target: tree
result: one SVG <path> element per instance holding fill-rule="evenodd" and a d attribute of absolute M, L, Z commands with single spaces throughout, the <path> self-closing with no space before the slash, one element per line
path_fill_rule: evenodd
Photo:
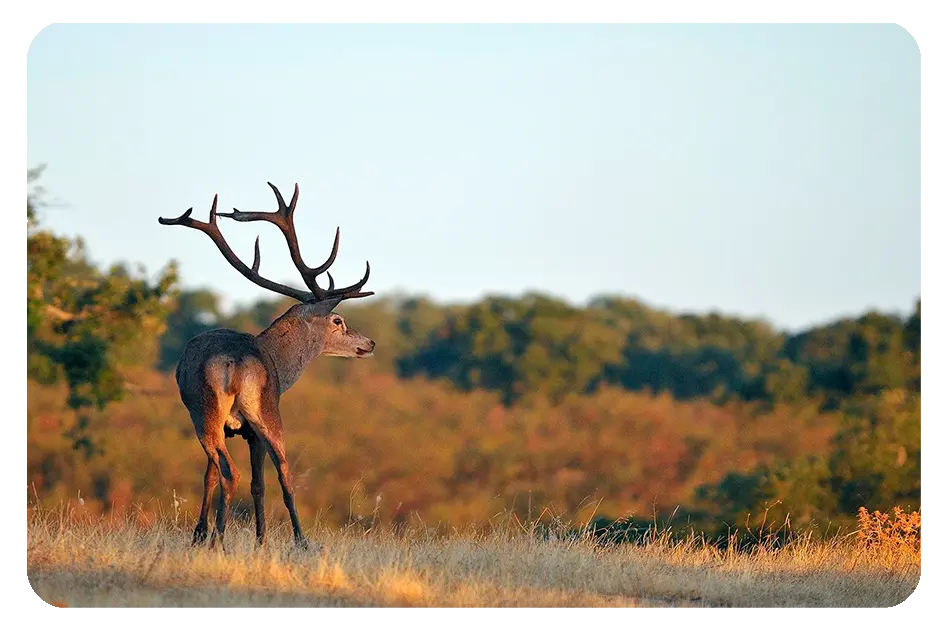
<path fill-rule="evenodd" d="M 830 452 L 824 457 L 801 458 L 796 460 L 781 459 L 773 465 L 761 465 L 749 472 L 729 472 L 719 483 L 700 486 L 696 495 L 703 509 L 729 522 L 742 523 L 747 514 L 761 514 L 772 505 L 778 506 L 773 515 L 780 523 L 787 513 L 793 523 L 801 525 L 830 521 L 840 524 L 851 523 L 860 506 L 889 512 L 896 505 L 908 510 L 919 508 L 921 488 L 920 394 L 904 390 L 887 390 L 875 395 L 858 397 L 845 403 L 840 416 L 840 426 L 830 443 Z"/>
<path fill-rule="evenodd" d="M 530 294 L 518 299 L 493 297 L 454 313 L 426 335 L 424 342 L 411 353 L 400 358 L 398 365 L 400 376 L 424 374 L 432 378 L 446 378 L 465 390 L 477 388 L 498 391 L 507 405 L 532 394 L 545 395 L 556 401 L 566 395 L 591 391 L 599 384 L 606 365 L 619 362 L 621 358 L 622 336 L 618 330 L 606 324 L 597 312 L 578 309 L 546 296 Z"/>
<path fill-rule="evenodd" d="M 861 506 L 885 511 L 897 505 L 908 509 L 919 505 L 921 490 L 921 395 L 898 388 L 850 402 L 846 405 L 843 425 L 834 440 L 834 448 L 830 463 L 832 487 L 842 512 L 852 514 Z"/>
<path fill-rule="evenodd" d="M 176 302 L 176 308 L 168 315 L 166 330 L 160 340 L 160 355 L 158 365 L 162 370 L 174 370 L 187 341 L 198 334 L 220 326 L 222 316 L 217 295 L 206 288 L 181 292 Z"/>
<path fill-rule="evenodd" d="M 27 295 L 28 377 L 45 383 L 64 382 L 68 389 L 68 405 L 76 414 L 75 424 L 67 431 L 74 447 L 89 457 L 101 451 L 101 440 L 94 437 L 91 425 L 94 412 L 121 398 L 126 388 L 122 368 L 132 365 L 150 365 L 156 358 L 158 340 L 164 329 L 164 321 L 175 296 L 176 270 L 172 263 L 151 283 L 142 269 L 133 274 L 122 265 L 115 265 L 104 273 L 89 262 L 82 241 L 57 236 L 40 225 L 38 209 L 43 206 L 43 190 L 36 183 L 42 171 L 41 167 L 27 171 Z"/>

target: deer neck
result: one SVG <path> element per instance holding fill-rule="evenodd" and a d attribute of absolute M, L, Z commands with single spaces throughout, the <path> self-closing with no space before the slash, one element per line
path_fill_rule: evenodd
<path fill-rule="evenodd" d="M 282 394 L 296 382 L 307 365 L 322 352 L 324 345 L 324 333 L 320 327 L 311 325 L 290 309 L 256 337 L 258 344 L 271 358 L 277 372 L 280 390 Z"/>

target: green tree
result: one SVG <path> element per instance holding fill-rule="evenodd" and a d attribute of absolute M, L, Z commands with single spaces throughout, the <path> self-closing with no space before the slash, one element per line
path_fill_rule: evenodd
<path fill-rule="evenodd" d="M 824 395 L 829 408 L 838 408 L 846 401 L 855 397 L 901 388 L 919 391 L 920 371 L 920 352 L 921 304 L 917 301 L 914 313 L 905 321 L 897 316 L 871 312 L 856 319 L 843 319 L 825 326 L 813 328 L 788 338 L 783 355 L 793 363 L 807 368 L 808 377 L 807 388 L 809 393 Z"/>
<path fill-rule="evenodd" d="M 845 406 L 845 416 L 842 428 L 835 437 L 833 454 L 830 461 L 831 485 L 841 511 L 846 514 L 854 514 L 859 506 L 886 511 L 895 505 L 911 508 L 919 505 L 921 485 L 921 398 L 919 394 L 898 389 L 884 391 L 877 395 L 849 402 Z"/>
<path fill-rule="evenodd" d="M 57 236 L 40 226 L 38 209 L 43 206 L 43 190 L 36 184 L 42 168 L 28 170 L 27 219 L 27 291 L 28 377 L 45 383 L 64 382 L 68 389 L 68 405 L 76 414 L 76 422 L 68 432 L 75 448 L 90 456 L 101 450 L 101 440 L 95 438 L 91 425 L 94 411 L 103 409 L 109 402 L 120 399 L 126 389 L 122 368 L 133 365 L 152 365 L 156 359 L 158 340 L 164 329 L 164 320 L 172 305 L 176 280 L 175 267 L 171 264 L 153 281 L 148 280 L 143 271 L 133 274 L 119 264 L 103 273 L 89 262 L 82 241 Z"/>
<path fill-rule="evenodd" d="M 830 453 L 822 457 L 812 457 L 760 466 L 749 472 L 730 472 L 719 483 L 700 486 L 696 493 L 703 509 L 730 523 L 743 523 L 746 516 L 760 514 L 771 505 L 777 506 L 773 515 L 780 523 L 787 513 L 794 524 L 806 525 L 812 522 L 851 523 L 860 506 L 887 511 L 895 505 L 910 510 L 919 508 L 921 487 L 920 394 L 897 389 L 884 391 L 876 395 L 860 397 L 845 403 L 841 415 L 840 427 L 831 442 Z"/>
<path fill-rule="evenodd" d="M 423 344 L 412 353 L 401 358 L 397 365 L 402 376 L 423 374 L 433 378 L 446 378 L 465 390 L 479 388 L 500 392 L 505 403 L 510 404 L 531 394 L 545 395 L 554 401 L 568 394 L 591 391 L 600 383 L 606 366 L 621 361 L 622 334 L 595 311 L 575 308 L 555 299 L 537 294 L 528 294 L 519 299 L 492 297 L 450 314 L 444 322 L 427 334 Z"/>
<path fill-rule="evenodd" d="M 220 326 L 223 318 L 220 309 L 218 296 L 206 288 L 187 291 L 181 291 L 174 309 L 167 318 L 166 330 L 160 340 L 160 354 L 158 365 L 162 370 L 174 370 L 177 363 L 188 340 L 200 333 Z"/>

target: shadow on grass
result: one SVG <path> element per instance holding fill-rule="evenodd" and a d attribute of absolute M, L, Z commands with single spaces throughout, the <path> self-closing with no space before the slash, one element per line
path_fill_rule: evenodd
<path fill-rule="evenodd" d="M 33 590 L 45 603 L 59 607 L 361 607 L 378 606 L 382 603 L 342 592 L 317 592 L 303 593 L 253 587 L 204 584 L 177 586 L 143 582 L 139 575 L 119 570 L 102 570 L 78 571 L 47 569 L 28 570 L 28 579 Z"/>

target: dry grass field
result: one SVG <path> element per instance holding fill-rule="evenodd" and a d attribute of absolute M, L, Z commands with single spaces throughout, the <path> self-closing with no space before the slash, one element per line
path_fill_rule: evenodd
<path fill-rule="evenodd" d="M 512 523 L 477 533 L 472 529 L 437 536 L 418 529 L 406 532 L 313 526 L 306 530 L 316 549 L 305 552 L 294 550 L 288 525 L 273 519 L 265 547 L 256 550 L 252 528 L 234 523 L 227 530 L 225 549 L 190 547 L 190 520 L 168 514 L 144 525 L 134 519 L 84 518 L 73 506 L 54 510 L 31 508 L 28 517 L 28 577 L 34 591 L 45 601 L 56 606 L 293 606 L 602 607 L 889 607 L 904 601 L 914 590 L 920 578 L 919 515 L 862 513 L 858 533 L 821 541 L 798 533 L 783 545 L 753 545 L 747 549 L 720 548 L 692 538 L 678 541 L 662 534 L 640 544 L 602 544 L 588 535 L 567 536 Z"/>

